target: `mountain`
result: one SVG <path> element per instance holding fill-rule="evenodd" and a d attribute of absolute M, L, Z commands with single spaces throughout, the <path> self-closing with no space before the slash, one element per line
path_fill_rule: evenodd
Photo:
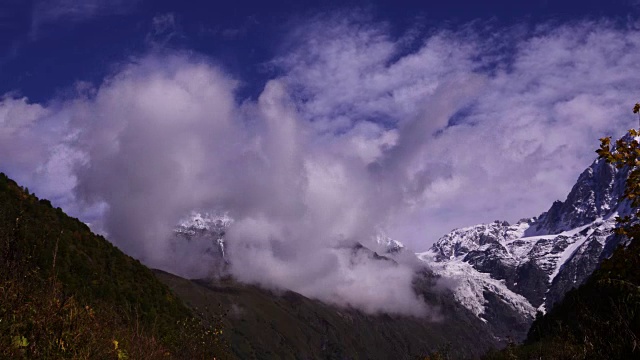
<path fill-rule="evenodd" d="M 0 329 L 0 356 L 8 358 L 71 358 L 75 357 L 144 358 L 199 358 L 212 355 L 235 358 L 383 359 L 390 358 L 414 358 L 440 350 L 458 358 L 479 356 L 489 348 L 502 346 L 508 338 L 515 340 L 523 338 L 538 309 L 549 313 L 538 317 L 529 331 L 527 345 L 538 356 L 549 346 L 598 354 L 598 358 L 619 358 L 636 355 L 638 328 L 638 242 L 616 247 L 623 240 L 612 233 L 615 216 L 631 214 L 629 204 L 620 200 L 628 173 L 597 159 L 581 175 L 564 202 L 556 201 L 546 213 L 511 224 L 501 221 L 454 230 L 437 241 L 429 251 L 416 254 L 426 266 L 415 274 L 414 289 L 437 313 L 439 319 L 364 313 L 355 309 L 332 306 L 287 290 L 273 291 L 235 281 L 223 273 L 228 260 L 225 251 L 225 233 L 233 222 L 228 216 L 194 213 L 174 228 L 177 247 L 181 241 L 204 241 L 206 250 L 222 269 L 221 276 L 211 279 L 189 280 L 157 270 L 152 271 L 111 245 L 106 239 L 91 233 L 88 227 L 0 174 Z M 399 242 L 380 234 L 371 245 L 351 244 L 353 254 L 365 254 L 373 261 L 393 261 L 394 254 L 409 251 Z"/>
<path fill-rule="evenodd" d="M 525 343 L 518 346 L 510 346 L 504 351 L 487 353 L 486 359 L 538 359 L 544 357 L 574 359 L 640 359 L 640 349 L 638 345 L 640 334 L 640 274 L 637 270 L 640 266 L 640 224 L 638 220 L 640 213 L 640 147 L 638 130 L 632 129 L 612 147 L 610 138 L 601 138 L 601 145 L 597 153 L 603 159 L 628 173 L 623 196 L 630 208 L 622 214 L 616 233 L 623 235 L 627 239 L 622 246 L 617 246 L 611 256 L 605 259 L 584 284 L 568 292 L 563 299 L 545 314 L 539 313 L 529 332 Z M 638 112 L 640 104 L 635 104 L 634 113 Z"/>
<path fill-rule="evenodd" d="M 595 161 L 580 175 L 565 201 L 555 201 L 548 211 L 536 217 L 521 220 L 514 224 L 503 221 L 457 229 L 439 239 L 428 251 L 418 254 L 419 258 L 428 263 L 435 273 L 458 281 L 454 291 L 457 300 L 479 317 L 487 321 L 495 327 L 512 327 L 512 324 L 530 323 L 538 310 L 544 312 L 562 299 L 567 292 L 583 283 L 605 258 L 609 257 L 620 241 L 620 237 L 611 232 L 616 225 L 615 216 L 629 214 L 629 203 L 619 201 L 624 191 L 628 170 L 620 170 L 600 159 Z M 515 340 L 523 339 L 526 332 L 520 331 Z M 510 317 L 503 317 L 506 309 Z"/>
<path fill-rule="evenodd" d="M 618 202 L 623 193 L 628 171 L 618 169 L 602 160 L 596 160 L 581 174 L 565 200 L 553 202 L 549 210 L 536 217 L 521 220 L 514 224 L 503 221 L 457 229 L 439 239 L 428 251 L 416 254 L 434 274 L 453 282 L 453 298 L 487 325 L 487 331 L 500 339 L 523 340 L 537 311 L 544 312 L 564 297 L 567 292 L 583 283 L 605 258 L 609 257 L 621 239 L 611 232 L 616 225 L 615 216 L 629 213 L 629 204 Z M 194 213 L 175 228 L 176 237 L 189 241 L 204 241 L 208 243 L 208 250 L 219 269 L 224 269 L 226 262 L 224 254 L 224 233 L 233 222 L 227 215 Z M 400 242 L 380 234 L 375 240 L 385 254 L 408 250 Z"/>
<path fill-rule="evenodd" d="M 433 316 L 423 318 L 384 314 L 367 314 L 356 309 L 332 306 L 288 290 L 276 291 L 238 282 L 223 272 L 228 260 L 225 255 L 225 233 L 234 221 L 224 214 L 194 212 L 174 227 L 174 237 L 181 241 L 200 241 L 205 243 L 214 265 L 221 271 L 212 278 L 189 280 L 158 270 L 155 274 L 192 308 L 204 309 L 215 319 L 222 319 L 225 329 L 225 337 L 234 356 L 244 359 L 294 359 L 298 358 L 319 359 L 354 359 L 358 358 L 377 359 L 414 359 L 446 348 L 457 358 L 477 357 L 489 349 L 502 346 L 501 337 L 496 337 L 486 323 L 455 300 L 451 292 L 437 284 L 437 277 L 426 268 L 415 275 L 414 288 L 435 311 Z M 370 244 L 375 250 L 360 243 L 342 244 L 355 257 L 367 256 L 371 261 L 390 261 L 395 263 L 394 254 L 407 249 L 401 243 L 381 234 Z"/>
<path fill-rule="evenodd" d="M 510 347 L 504 351 L 487 355 L 486 359 L 538 359 L 542 358 L 565 359 L 640 359 L 640 349 L 637 344 L 640 333 L 640 263 L 640 244 L 638 236 L 634 236 L 633 240 L 626 246 L 618 247 L 610 258 L 604 259 L 600 266 L 584 284 L 572 290 L 544 316 L 538 316 L 532 325 L 524 344 Z"/>
<path fill-rule="evenodd" d="M 48 200 L 39 199 L 2 174 L 0 178 L 0 351 L 0 357 L 13 359 L 66 358 L 197 359 L 206 358 L 273 359 L 352 359 L 359 358 L 382 359 L 411 359 L 446 348 L 458 358 L 478 356 L 490 348 L 500 346 L 500 342 L 486 331 L 486 325 L 473 314 L 454 300 L 451 293 L 439 289 L 432 273 L 425 271 L 416 275 L 415 288 L 436 311 L 428 318 L 364 313 L 355 309 L 331 306 L 290 291 L 276 292 L 237 282 L 228 277 L 203 280 L 189 280 L 157 270 L 153 271 L 123 253 L 102 237 L 92 233 L 85 224 L 64 214 L 60 208 L 53 208 Z M 230 222 L 226 217 L 211 217 L 200 215 L 176 227 L 176 236 L 185 241 L 209 240 L 213 254 L 224 260 L 223 243 L 219 241 Z M 391 260 L 359 244 L 354 244 L 353 251 L 379 261 Z M 381 239 L 391 250 L 402 248 L 398 243 Z"/>

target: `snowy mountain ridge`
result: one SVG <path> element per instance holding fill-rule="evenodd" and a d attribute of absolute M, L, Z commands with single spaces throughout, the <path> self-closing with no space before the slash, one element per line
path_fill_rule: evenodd
<path fill-rule="evenodd" d="M 523 221 L 513 225 L 498 222 L 486 225 L 482 225 L 456 230 L 441 239 L 428 251 L 417 254 L 420 259 L 426 262 L 438 275 L 459 281 L 455 289 L 456 298 L 465 306 L 481 317 L 485 310 L 485 302 L 484 291 L 490 291 L 496 294 L 520 313 L 526 316 L 533 316 L 537 308 L 544 311 L 545 307 L 535 295 L 529 295 L 532 289 L 522 288 L 530 286 L 530 282 L 517 274 L 510 276 L 506 272 L 492 271 L 490 265 L 497 269 L 501 266 L 517 269 L 534 264 L 545 274 L 538 274 L 550 287 L 563 265 L 575 255 L 590 241 L 597 241 L 600 246 L 605 246 L 608 236 L 615 225 L 614 215 L 606 219 L 599 219 L 590 224 L 557 234 L 525 237 L 524 233 L 531 225 L 529 221 Z M 524 282 L 525 286 L 520 286 L 519 280 Z M 547 298 L 543 296 L 542 303 Z"/>
<path fill-rule="evenodd" d="M 391 238 L 385 234 L 380 231 L 375 237 L 376 243 L 384 247 L 386 253 L 393 253 L 401 251 L 406 249 L 403 243 L 400 242 Z"/>
<path fill-rule="evenodd" d="M 496 297 L 503 303 L 525 319 L 531 319 L 537 310 L 545 311 L 562 298 L 566 292 L 582 283 L 595 269 L 603 258 L 608 257 L 621 239 L 612 232 L 616 225 L 615 216 L 629 213 L 628 204 L 619 201 L 623 193 L 628 170 L 619 170 L 601 160 L 597 160 L 581 174 L 564 202 L 556 200 L 548 211 L 537 217 L 519 220 L 515 225 L 502 221 L 456 229 L 442 237 L 427 251 L 416 254 L 419 258 L 427 263 L 437 274 L 455 280 L 454 293 L 459 302 L 483 319 Z"/>

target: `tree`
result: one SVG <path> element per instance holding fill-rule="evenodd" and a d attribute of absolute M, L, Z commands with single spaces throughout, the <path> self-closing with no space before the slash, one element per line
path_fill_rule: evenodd
<path fill-rule="evenodd" d="M 599 156 L 619 169 L 627 167 L 631 170 L 627 179 L 623 199 L 629 200 L 635 212 L 636 213 L 615 219 L 622 225 L 616 229 L 617 234 L 625 235 L 631 238 L 640 238 L 640 224 L 632 219 L 637 219 L 640 215 L 640 148 L 638 139 L 640 136 L 640 131 L 633 129 L 629 129 L 628 135 L 616 141 L 615 146 L 611 146 L 611 138 L 607 137 L 601 138 L 600 149 L 596 150 Z M 636 103 L 633 109 L 633 113 L 640 114 L 640 103 Z"/>

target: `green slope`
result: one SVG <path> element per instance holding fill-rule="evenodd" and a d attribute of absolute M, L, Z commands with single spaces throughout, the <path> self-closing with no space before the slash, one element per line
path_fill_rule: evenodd
<path fill-rule="evenodd" d="M 173 289 L 188 304 L 216 318 L 223 317 L 225 337 L 234 355 L 242 359 L 413 359 L 422 358 L 427 354 L 445 350 L 457 359 L 479 356 L 490 347 L 500 345 L 487 332 L 484 324 L 464 308 L 456 304 L 449 294 L 420 286 L 429 302 L 438 308 L 439 321 L 387 315 L 367 315 L 353 309 L 340 309 L 292 292 L 275 293 L 255 286 L 240 284 L 230 279 L 211 281 L 191 281 L 157 270 L 158 278 Z"/>
<path fill-rule="evenodd" d="M 218 350 L 215 329 L 208 329 L 192 318 L 192 312 L 163 284 L 157 280 L 152 272 L 138 261 L 126 255 L 103 238 L 93 234 L 85 224 L 64 214 L 61 209 L 53 209 L 48 200 L 40 200 L 0 173 L 0 357 L 5 358 L 164 358 L 211 358 Z M 207 337 L 207 346 L 200 346 L 200 337 Z"/>

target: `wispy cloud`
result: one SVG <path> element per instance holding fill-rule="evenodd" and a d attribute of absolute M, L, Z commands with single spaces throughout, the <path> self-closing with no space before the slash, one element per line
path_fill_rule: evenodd
<path fill-rule="evenodd" d="M 147 33 L 146 40 L 148 43 L 155 47 L 162 47 L 171 41 L 174 37 L 179 36 L 180 32 L 175 13 L 166 13 L 154 16 L 151 21 L 150 31 Z"/>
<path fill-rule="evenodd" d="M 598 137 L 608 134 L 618 135 L 635 123 L 628 110 L 640 90 L 639 75 L 634 69 L 639 65 L 640 35 L 636 30 L 617 27 L 605 22 L 589 22 L 558 26 L 545 24 L 533 29 L 493 29 L 477 23 L 457 32 L 441 31 L 425 38 L 422 45 L 408 53 L 402 40 L 392 38 L 384 25 L 362 22 L 359 18 L 334 16 L 330 19 L 322 17 L 301 26 L 293 36 L 294 49 L 277 60 L 301 112 L 318 130 L 347 134 L 355 124 L 367 121 L 392 127 L 413 129 L 420 123 L 440 123 L 439 105 L 464 92 L 466 100 L 453 105 L 453 114 L 447 113 L 449 124 L 435 134 L 425 131 L 414 133 L 417 146 L 410 151 L 412 166 L 405 169 L 415 181 L 406 188 L 417 205 L 405 217 L 399 216 L 394 234 L 415 246 L 424 247 L 452 228 L 497 219 L 513 220 L 539 214 L 554 200 L 563 198 L 581 170 L 591 162 Z M 437 91 L 453 79 L 469 78 L 442 97 Z"/>
<path fill-rule="evenodd" d="M 59 22 L 72 23 L 83 22 L 99 16 L 125 14 L 135 9 L 140 0 L 39 0 L 34 3 L 32 15 L 32 23 L 31 30 L 32 36 L 37 36 L 39 30 L 42 26 Z"/>

